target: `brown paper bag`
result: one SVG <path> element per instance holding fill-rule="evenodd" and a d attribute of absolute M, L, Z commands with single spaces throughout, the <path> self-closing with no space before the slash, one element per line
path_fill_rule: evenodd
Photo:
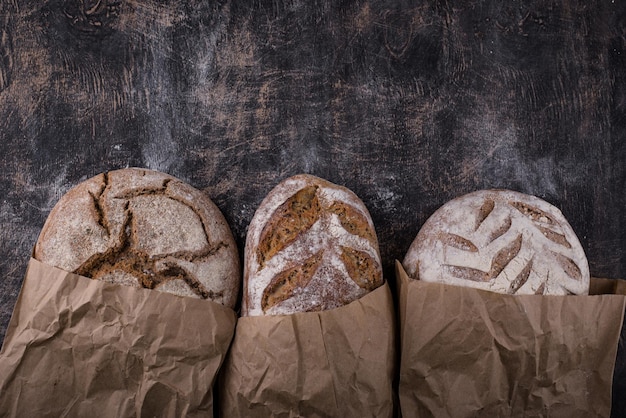
<path fill-rule="evenodd" d="M 165 293 L 101 282 L 66 272 L 31 259 L 7 332 L 0 356 L 0 416 L 17 417 L 83 417 L 96 415 L 100 417 L 148 417 L 213 416 L 213 385 L 232 338 L 236 321 L 235 311 L 210 301 L 180 297 Z"/>
<path fill-rule="evenodd" d="M 280 316 L 246 317 L 239 318 L 232 346 L 220 376 L 219 397 L 220 414 L 224 417 L 388 417 L 393 415 L 394 406 L 392 384 L 396 369 L 395 326 L 393 304 L 390 289 L 386 284 L 364 297 L 346 306 L 326 311 Z"/>
<path fill-rule="evenodd" d="M 397 281 L 399 288 L 399 309 L 401 341 L 399 395 L 402 415 L 406 417 L 597 417 L 610 416 L 612 378 L 620 332 L 626 305 L 626 298 L 621 295 L 569 296 L 540 296 L 504 295 L 474 289 L 410 280 L 400 264 L 396 262 Z M 597 282 L 591 288 L 598 290 L 616 290 L 607 281 Z"/>

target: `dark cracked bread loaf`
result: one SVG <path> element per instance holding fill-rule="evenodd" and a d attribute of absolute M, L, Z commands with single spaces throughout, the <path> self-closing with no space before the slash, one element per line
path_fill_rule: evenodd
<path fill-rule="evenodd" d="M 238 252 L 231 232 L 221 212 L 205 194 L 185 183 L 164 173 L 144 169 L 130 168 L 103 173 L 80 183 L 65 194 L 57 203 L 47 218 L 35 247 L 34 257 L 44 263 L 91 278 L 138 287 L 150 288 L 179 295 L 212 300 L 232 308 L 237 302 L 240 279 Z"/>
<path fill-rule="evenodd" d="M 404 267 L 410 277 L 424 281 L 466 286 L 508 294 L 544 294 L 548 295 L 587 294 L 589 289 L 589 268 L 583 248 L 573 230 L 559 209 L 537 197 L 507 190 L 481 190 L 453 199 L 438 209 L 423 225 L 409 249 L 403 262 Z"/>
<path fill-rule="evenodd" d="M 381 285 L 383 281 L 377 238 L 369 213 L 363 203 L 352 191 L 314 176 L 302 174 L 286 179 L 271 190 L 258 208 L 249 226 L 244 255 L 244 285 L 242 308 L 242 316 L 272 315 L 325 310 L 345 305 L 361 297 Z"/>

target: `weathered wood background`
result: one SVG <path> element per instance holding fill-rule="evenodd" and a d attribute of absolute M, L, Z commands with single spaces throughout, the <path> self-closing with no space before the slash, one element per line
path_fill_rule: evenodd
<path fill-rule="evenodd" d="M 408 1 L 271 1 L 1 0 L 0 5 L 0 342 L 4 335 L 33 244 L 52 206 L 70 187 L 102 171 L 129 166 L 140 166 L 167 172 L 207 192 L 225 214 L 242 250 L 248 222 L 265 194 L 283 178 L 305 171 L 351 188 L 365 201 L 376 224 L 387 275 L 392 273 L 393 259 L 401 259 L 423 222 L 438 207 L 453 197 L 481 188 L 504 187 L 539 196 L 560 208 L 582 241 L 594 276 L 626 279 L 626 7 L 623 1 Z M 626 414 L 626 347 L 621 346 L 615 380 L 614 415 Z"/>

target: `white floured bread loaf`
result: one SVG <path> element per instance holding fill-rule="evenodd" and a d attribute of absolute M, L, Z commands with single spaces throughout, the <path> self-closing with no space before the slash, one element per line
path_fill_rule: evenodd
<path fill-rule="evenodd" d="M 50 213 L 42 229 L 34 250 L 34 257 L 44 263 L 91 278 L 138 287 L 150 288 L 183 296 L 208 299 L 232 308 L 236 305 L 240 284 L 240 270 L 238 254 L 234 239 L 225 219 L 215 204 L 202 192 L 167 174 L 146 169 L 130 168 L 103 173 L 80 183 L 62 196 Z"/>
<path fill-rule="evenodd" d="M 536 197 L 508 190 L 481 190 L 453 199 L 438 209 L 423 225 L 409 249 L 403 262 L 403 266 L 410 277 L 425 281 L 464 286 L 510 294 L 543 294 L 548 295 L 589 294 L 589 266 L 583 249 L 573 230 L 558 208 Z"/>
<path fill-rule="evenodd" d="M 350 190 L 314 176 L 302 174 L 291 177 L 283 181 L 270 191 L 258 208 L 249 226 L 244 255 L 244 285 L 242 307 L 242 316 L 276 315 L 325 310 L 345 305 L 372 291 L 383 283 L 381 264 L 376 234 L 370 215 L 362 201 Z"/>

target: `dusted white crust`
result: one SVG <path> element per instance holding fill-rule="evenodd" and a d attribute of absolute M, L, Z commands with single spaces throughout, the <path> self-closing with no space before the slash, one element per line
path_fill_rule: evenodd
<path fill-rule="evenodd" d="M 348 247 L 366 253 L 376 262 L 380 272 L 380 281 L 382 285 L 382 273 L 378 246 L 371 217 L 362 201 L 350 190 L 314 176 L 302 174 L 287 178 L 271 190 L 259 206 L 252 219 L 248 229 L 244 255 L 244 294 L 242 304 L 242 316 L 293 314 L 297 312 L 326 309 L 343 305 L 359 298 L 369 292 L 352 281 L 340 256 L 341 246 Z M 318 186 L 316 194 L 321 207 L 321 216 L 308 230 L 298 235 L 295 240 L 265 262 L 263 268 L 258 259 L 257 250 L 264 229 L 277 209 L 289 198 L 307 186 Z M 262 304 L 263 293 L 277 275 L 301 264 L 307 259 L 323 251 L 323 259 L 308 285 L 304 288 L 300 289 L 291 297 L 264 311 Z M 330 212 L 329 207 L 335 202 L 341 202 L 348 205 L 362 216 L 374 236 L 374 242 L 356 234 L 349 233 L 342 225 L 337 215 Z"/>
<path fill-rule="evenodd" d="M 502 293 L 529 294 L 589 294 L 589 267 L 584 251 L 575 233 L 559 209 L 537 197 L 508 190 L 481 190 L 453 199 L 438 209 L 423 225 L 406 254 L 403 265 L 409 277 L 426 281 L 465 286 Z"/>

